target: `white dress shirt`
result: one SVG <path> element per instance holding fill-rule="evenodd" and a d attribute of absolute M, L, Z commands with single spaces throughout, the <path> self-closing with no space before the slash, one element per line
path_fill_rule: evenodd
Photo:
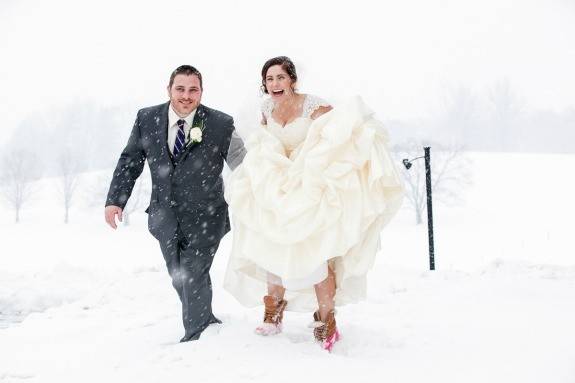
<path fill-rule="evenodd" d="M 181 119 L 185 121 L 184 127 L 185 137 L 185 144 L 187 144 L 189 140 L 189 133 L 191 129 L 196 111 L 198 109 L 194 109 L 187 117 L 183 118 L 179 117 L 175 111 L 174 112 L 171 102 L 168 113 L 168 144 L 170 152 L 173 154 L 173 151 L 177 135 L 178 129 L 177 121 Z"/>
<path fill-rule="evenodd" d="M 246 149 L 244 147 L 243 141 L 234 128 L 231 138 L 226 159 L 228 166 L 233 170 L 241 163 L 246 153 Z M 178 129 L 177 121 L 181 119 L 173 109 L 172 105 L 170 103 L 168 114 L 168 144 L 170 152 L 173 154 L 174 145 L 176 140 Z M 190 132 L 197 109 L 196 109 L 184 118 L 185 122 L 184 126 L 185 138 L 185 145 L 189 142 L 190 137 Z"/>

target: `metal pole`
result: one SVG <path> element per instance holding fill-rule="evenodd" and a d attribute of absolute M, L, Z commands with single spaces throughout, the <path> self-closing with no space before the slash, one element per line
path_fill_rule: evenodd
<path fill-rule="evenodd" d="M 431 176 L 430 153 L 430 147 L 424 147 L 425 157 L 424 155 L 425 161 L 426 182 L 427 206 L 428 228 L 429 255 L 430 270 L 435 270 L 434 249 L 433 219 L 432 212 L 432 199 Z"/>

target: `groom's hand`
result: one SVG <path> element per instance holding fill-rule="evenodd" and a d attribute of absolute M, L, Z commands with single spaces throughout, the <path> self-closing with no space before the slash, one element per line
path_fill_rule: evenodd
<path fill-rule="evenodd" d="M 122 208 L 112 205 L 110 205 L 105 207 L 105 219 L 108 224 L 114 229 L 118 228 L 117 227 L 116 220 L 116 216 L 118 216 L 118 220 L 122 223 Z"/>

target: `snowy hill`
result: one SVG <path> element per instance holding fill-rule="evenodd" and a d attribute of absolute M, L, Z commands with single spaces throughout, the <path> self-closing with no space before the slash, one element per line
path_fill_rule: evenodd
<path fill-rule="evenodd" d="M 231 233 L 223 240 L 212 268 L 214 311 L 225 323 L 210 327 L 197 342 L 178 344 L 182 331 L 178 298 L 173 291 L 156 241 L 147 232 L 145 213 L 133 213 L 130 225 L 114 232 L 103 224 L 103 207 L 85 207 L 91 198 L 89 186 L 100 174 L 84 175 L 85 187 L 71 213 L 71 223 L 65 226 L 51 179 L 41 180 L 42 191 L 22 213 L 22 223 L 12 224 L 12 212 L 2 205 L 0 228 L 0 382 L 85 382 L 120 381 L 161 382 L 180 378 L 197 382 L 292 382 L 296 381 L 365 382 L 575 382 L 575 246 L 572 239 L 573 231 L 575 180 L 569 176 L 575 166 L 575 155 L 473 154 L 473 185 L 465 191 L 463 205 L 447 207 L 438 203 L 434 208 L 437 271 L 428 271 L 426 225 L 415 226 L 413 212 L 406 206 L 382 234 L 383 247 L 369 278 L 368 300 L 338 309 L 337 319 L 343 336 L 331 355 L 315 346 L 310 328 L 311 314 L 286 313 L 284 333 L 265 339 L 252 333 L 263 315 L 263 308 L 245 309 L 221 288 L 231 241 Z"/>

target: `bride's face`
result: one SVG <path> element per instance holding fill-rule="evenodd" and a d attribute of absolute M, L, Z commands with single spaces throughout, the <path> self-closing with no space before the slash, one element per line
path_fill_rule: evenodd
<path fill-rule="evenodd" d="M 294 94 L 293 87 L 293 81 L 285 70 L 279 65 L 274 65 L 269 68 L 267 72 L 265 81 L 267 92 L 271 95 L 272 99 L 278 101 L 285 98 L 289 97 Z"/>

